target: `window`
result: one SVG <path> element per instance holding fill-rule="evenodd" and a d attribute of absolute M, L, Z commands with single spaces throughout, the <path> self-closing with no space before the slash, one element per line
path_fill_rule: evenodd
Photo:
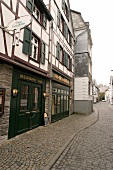
<path fill-rule="evenodd" d="M 36 6 L 37 5 L 34 5 L 33 10 L 33 15 L 40 23 L 40 17 L 41 13 L 40 12 Z"/>
<path fill-rule="evenodd" d="M 59 60 L 62 64 L 63 58 L 63 49 L 60 45 L 60 58 Z"/>
<path fill-rule="evenodd" d="M 39 40 L 37 39 L 32 35 L 32 38 L 31 43 L 32 47 L 31 50 L 32 48 L 31 53 L 31 57 L 35 60 L 39 59 L 38 58 L 38 52 L 39 44 Z"/>
<path fill-rule="evenodd" d="M 47 19 L 44 13 L 41 12 L 38 8 L 39 5 L 37 4 L 41 3 L 35 0 L 27 0 L 26 3 L 27 8 L 32 12 L 34 17 L 35 17 L 35 19 L 39 21 L 42 26 L 46 29 L 47 21 Z"/>
<path fill-rule="evenodd" d="M 25 28 L 24 31 L 23 46 L 23 53 L 27 54 L 28 55 L 33 59 L 37 61 L 43 63 L 41 64 L 45 64 L 46 47 L 46 45 L 43 41 L 41 45 L 41 40 L 36 37 L 29 28 Z"/>
<path fill-rule="evenodd" d="M 41 59 L 41 63 L 44 64 L 45 64 L 45 60 L 46 50 L 46 46 L 44 42 L 42 42 L 42 48 Z"/>
<path fill-rule="evenodd" d="M 46 29 L 47 23 L 47 19 L 44 13 L 42 16 L 42 24 L 45 29 Z"/>

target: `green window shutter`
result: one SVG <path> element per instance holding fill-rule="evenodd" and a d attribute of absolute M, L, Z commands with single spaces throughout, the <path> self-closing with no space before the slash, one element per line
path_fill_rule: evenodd
<path fill-rule="evenodd" d="M 66 23 L 64 21 L 64 37 L 66 37 Z"/>
<path fill-rule="evenodd" d="M 62 0 L 62 9 L 65 10 L 65 0 Z"/>
<path fill-rule="evenodd" d="M 23 45 L 23 53 L 28 54 L 26 55 L 31 55 L 31 42 L 32 32 L 29 28 L 25 28 L 24 31 Z"/>
<path fill-rule="evenodd" d="M 72 48 L 72 37 L 70 33 L 69 43 Z"/>
<path fill-rule="evenodd" d="M 34 0 L 27 0 L 26 2 L 26 6 L 32 13 L 33 10 Z"/>
<path fill-rule="evenodd" d="M 42 43 L 41 54 L 41 63 L 44 64 L 45 64 L 45 60 L 46 50 L 46 45 L 43 41 Z"/>
<path fill-rule="evenodd" d="M 70 71 L 72 71 L 72 59 L 70 57 Z"/>
<path fill-rule="evenodd" d="M 66 64 L 66 52 L 64 50 L 64 56 L 63 60 L 64 62 L 63 63 L 65 67 Z"/>
<path fill-rule="evenodd" d="M 66 23 L 66 34 L 65 37 L 67 41 L 68 39 L 68 27 Z"/>
<path fill-rule="evenodd" d="M 65 62 L 65 66 L 68 67 L 68 54 L 66 52 Z"/>
<path fill-rule="evenodd" d="M 69 10 L 67 10 L 67 16 L 66 14 L 68 21 L 69 19 Z"/>
<path fill-rule="evenodd" d="M 46 29 L 47 23 L 47 19 L 44 13 L 43 16 L 43 23 L 42 24 L 45 29 Z"/>
<path fill-rule="evenodd" d="M 60 44 L 57 42 L 56 55 L 56 57 L 59 61 L 60 57 Z"/>
<path fill-rule="evenodd" d="M 58 8 L 57 15 L 57 26 L 60 27 L 61 14 L 59 9 Z"/>

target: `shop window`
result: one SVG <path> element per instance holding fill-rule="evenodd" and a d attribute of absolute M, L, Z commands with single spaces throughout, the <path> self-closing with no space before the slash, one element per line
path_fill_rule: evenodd
<path fill-rule="evenodd" d="M 60 95 L 57 95 L 57 114 L 61 113 L 60 112 L 60 110 L 61 100 Z"/>
<path fill-rule="evenodd" d="M 5 99 L 5 89 L 1 88 L 0 89 L 0 115 L 1 117 L 4 113 L 4 109 Z"/>
<path fill-rule="evenodd" d="M 57 108 L 56 102 L 57 104 L 56 99 L 56 95 L 54 95 L 56 94 L 52 95 L 52 115 L 55 115 L 56 113 L 56 106 Z"/>

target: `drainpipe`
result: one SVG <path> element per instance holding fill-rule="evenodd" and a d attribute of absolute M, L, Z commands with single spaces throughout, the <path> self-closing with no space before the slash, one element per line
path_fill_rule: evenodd
<path fill-rule="evenodd" d="M 48 107 L 49 119 L 50 123 L 51 121 L 51 113 L 52 99 L 52 58 L 53 44 L 54 37 L 53 30 L 53 20 L 50 25 L 50 34 L 51 32 L 50 43 L 51 41 L 50 48 L 51 49 L 50 52 L 51 50 L 50 57 L 50 76 L 49 89 L 49 103 Z"/>

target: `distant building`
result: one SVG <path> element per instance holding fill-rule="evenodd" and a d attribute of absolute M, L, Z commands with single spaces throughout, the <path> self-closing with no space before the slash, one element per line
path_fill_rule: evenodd
<path fill-rule="evenodd" d="M 109 100 L 110 104 L 113 104 L 113 76 L 110 76 L 110 80 L 109 89 Z"/>
<path fill-rule="evenodd" d="M 93 83 L 92 88 L 93 99 L 94 103 L 98 102 L 100 99 L 99 94 L 100 92 L 99 87 L 98 87 L 95 79 L 93 79 Z"/>

